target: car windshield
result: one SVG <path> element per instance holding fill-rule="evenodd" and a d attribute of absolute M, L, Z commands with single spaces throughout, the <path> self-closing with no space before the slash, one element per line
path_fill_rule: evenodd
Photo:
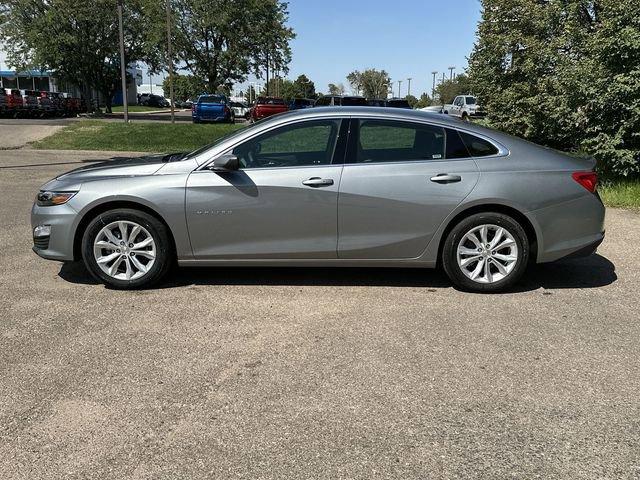
<path fill-rule="evenodd" d="M 466 99 L 466 104 L 469 105 L 475 105 L 476 103 L 476 98 L 471 96 L 467 96 Z"/>
<path fill-rule="evenodd" d="M 261 104 L 280 105 L 284 105 L 285 103 L 283 99 L 279 98 L 262 97 L 258 97 L 256 104 Z"/>
<path fill-rule="evenodd" d="M 199 101 L 201 103 L 224 103 L 224 97 L 219 95 L 207 95 L 199 97 Z"/>

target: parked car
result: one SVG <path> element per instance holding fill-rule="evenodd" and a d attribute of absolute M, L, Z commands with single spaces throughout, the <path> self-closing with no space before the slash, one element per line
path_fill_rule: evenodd
<path fill-rule="evenodd" d="M 38 107 L 40 111 L 42 116 L 53 116 L 54 112 L 53 105 L 50 97 L 49 96 L 47 91 L 38 91 L 34 93 L 38 96 L 37 97 Z"/>
<path fill-rule="evenodd" d="M 453 104 L 446 104 L 442 107 L 443 113 L 458 117 L 464 121 L 468 121 L 472 118 L 480 117 L 484 117 L 486 113 L 483 108 L 479 105 L 475 96 L 469 95 L 460 95 L 454 98 Z"/>
<path fill-rule="evenodd" d="M 44 112 L 40 110 L 39 101 L 38 103 L 39 92 L 32 90 L 21 89 L 20 94 L 22 98 L 23 104 L 23 114 L 30 117 L 37 117 L 42 116 Z"/>
<path fill-rule="evenodd" d="M 412 108 L 409 103 L 406 99 L 398 98 L 394 98 L 386 100 L 386 105 L 384 106 L 391 108 L 401 108 L 410 109 Z"/>
<path fill-rule="evenodd" d="M 233 111 L 235 118 L 243 118 L 248 119 L 250 114 L 250 108 L 247 104 L 240 102 L 230 102 L 230 106 Z"/>
<path fill-rule="evenodd" d="M 0 116 L 4 116 L 7 115 L 8 111 L 8 106 L 7 94 L 4 89 L 0 89 Z"/>
<path fill-rule="evenodd" d="M 326 106 L 368 106 L 369 104 L 366 98 L 359 96 L 328 95 L 318 98 L 315 103 L 315 107 Z"/>
<path fill-rule="evenodd" d="M 65 100 L 65 114 L 69 116 L 77 116 L 78 114 L 83 112 L 82 104 L 82 100 L 77 97 L 67 96 Z"/>
<path fill-rule="evenodd" d="M 402 109 L 340 107 L 302 110 L 276 116 L 235 132 L 193 153 L 128 159 L 88 165 L 55 178 L 41 187 L 31 213 L 34 251 L 43 258 L 65 261 L 82 259 L 94 278 L 114 288 L 144 288 L 161 279 L 176 260 L 181 266 L 387 266 L 431 268 L 441 265 L 453 283 L 462 289 L 481 292 L 502 291 L 514 285 L 525 273 L 529 263 L 542 263 L 591 254 L 603 240 L 605 208 L 597 192 L 595 162 L 544 148 L 508 135 L 440 115 Z"/>
<path fill-rule="evenodd" d="M 315 105 L 315 100 L 311 99 L 303 98 L 295 98 L 290 101 L 288 106 L 289 110 L 295 110 L 307 108 L 311 108 Z"/>
<path fill-rule="evenodd" d="M 418 109 L 419 111 L 435 113 L 442 113 L 442 106 L 438 105 L 431 105 L 433 106 L 429 106 L 422 108 Z"/>
<path fill-rule="evenodd" d="M 53 114 L 57 116 L 66 116 L 67 112 L 66 100 L 64 94 L 60 92 L 48 92 L 48 96 L 51 100 L 52 110 Z"/>
<path fill-rule="evenodd" d="M 170 107 L 170 103 L 162 96 L 154 94 L 145 94 L 147 93 L 139 95 L 141 96 L 138 99 L 138 105 L 161 108 Z"/>
<path fill-rule="evenodd" d="M 5 95 L 6 114 L 13 117 L 16 117 L 22 114 L 24 110 L 24 104 L 23 99 L 19 90 L 17 89 L 9 89 L 4 89 Z"/>
<path fill-rule="evenodd" d="M 385 107 L 386 105 L 386 100 L 384 99 L 368 99 L 367 102 L 368 106 L 379 107 Z"/>
<path fill-rule="evenodd" d="M 233 123 L 235 120 L 233 110 L 230 108 L 227 96 L 219 94 L 211 95 L 199 95 L 197 102 L 192 105 L 192 119 L 193 123 L 199 123 L 208 121 L 213 122 L 226 122 Z"/>
<path fill-rule="evenodd" d="M 380 107 L 397 108 L 403 108 L 412 109 L 407 100 L 398 98 L 392 98 L 390 99 L 368 99 L 366 103 L 370 106 Z"/>
<path fill-rule="evenodd" d="M 176 108 L 187 109 L 191 109 L 191 108 L 193 104 L 191 101 L 185 100 L 175 100 L 174 104 Z"/>
<path fill-rule="evenodd" d="M 261 119 L 280 113 L 288 111 L 288 107 L 282 98 L 272 97 L 258 97 L 255 102 L 250 111 L 250 121 L 254 122 Z"/>
<path fill-rule="evenodd" d="M 141 106 L 145 106 L 151 94 L 149 93 L 142 93 L 137 95 L 137 104 Z"/>

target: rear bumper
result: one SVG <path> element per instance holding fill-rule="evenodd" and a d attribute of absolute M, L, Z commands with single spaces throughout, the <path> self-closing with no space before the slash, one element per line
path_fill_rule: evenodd
<path fill-rule="evenodd" d="M 542 263 L 551 262 L 563 258 L 584 256 L 595 252 L 596 248 L 603 242 L 605 234 L 605 208 L 598 196 L 590 194 L 586 194 L 580 198 L 542 209 L 530 212 L 527 215 L 536 228 L 538 241 L 537 262 Z"/>
<path fill-rule="evenodd" d="M 230 121 L 231 117 L 230 115 L 226 116 L 209 117 L 197 115 L 192 115 L 192 119 L 193 121 L 204 122 L 221 122 Z"/>

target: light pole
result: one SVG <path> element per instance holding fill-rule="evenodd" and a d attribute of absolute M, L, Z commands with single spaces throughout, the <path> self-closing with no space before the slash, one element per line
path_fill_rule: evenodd
<path fill-rule="evenodd" d="M 169 79 L 170 96 L 171 116 L 171 124 L 175 123 L 174 91 L 173 86 L 173 61 L 172 54 L 171 31 L 171 17 L 170 0 L 166 0 L 166 11 L 167 33 L 167 39 L 168 43 L 167 52 L 168 57 Z"/>
<path fill-rule="evenodd" d="M 448 68 L 450 72 L 450 80 L 453 80 L 453 72 L 456 68 L 455 66 L 452 66 L 448 67 Z"/>
<path fill-rule="evenodd" d="M 398 87 L 399 85 L 398 94 L 398 98 L 401 98 L 401 86 L 402 80 L 398 80 Z"/>
<path fill-rule="evenodd" d="M 435 97 L 435 91 L 436 79 L 436 75 L 439 73 L 436 71 L 432 71 L 433 78 L 432 91 L 432 101 Z"/>
<path fill-rule="evenodd" d="M 410 90 L 412 77 L 408 77 L 407 79 L 408 83 L 408 91 L 407 96 L 410 96 Z"/>
<path fill-rule="evenodd" d="M 118 0 L 117 9 L 119 28 L 120 57 L 121 69 L 122 95 L 123 101 L 124 119 L 125 123 L 128 123 L 128 106 L 126 78 L 126 71 L 125 60 L 124 43 L 123 20 L 123 0 Z"/>

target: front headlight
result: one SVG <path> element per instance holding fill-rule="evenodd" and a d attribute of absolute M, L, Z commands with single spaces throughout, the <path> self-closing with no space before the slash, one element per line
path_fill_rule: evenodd
<path fill-rule="evenodd" d="M 37 195 L 36 202 L 38 206 L 52 206 L 65 204 L 67 202 L 78 192 L 74 191 L 66 192 L 48 191 L 40 191 Z"/>

